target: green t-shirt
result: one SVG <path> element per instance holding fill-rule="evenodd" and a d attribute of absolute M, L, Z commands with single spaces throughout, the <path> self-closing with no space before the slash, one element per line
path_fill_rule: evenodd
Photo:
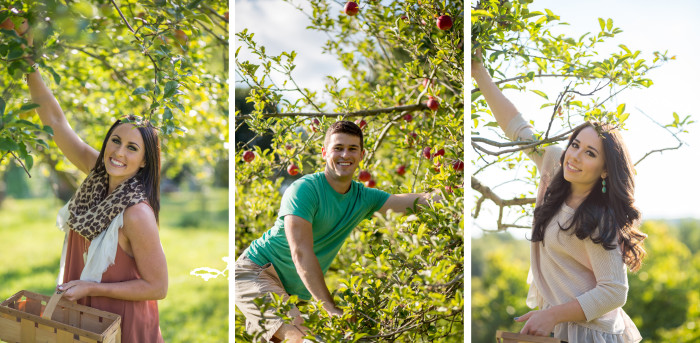
<path fill-rule="evenodd" d="M 306 175 L 292 183 L 283 195 L 280 210 L 274 226 L 251 244 L 244 253 L 255 263 L 261 266 L 271 262 L 288 294 L 295 295 L 304 300 L 310 300 L 311 296 L 299 276 L 294 265 L 284 228 L 284 215 L 296 215 L 310 222 L 313 230 L 313 250 L 319 261 L 322 271 L 326 273 L 345 240 L 356 226 L 363 220 L 369 218 L 384 205 L 390 195 L 383 191 L 365 187 L 360 183 L 353 180 L 349 191 L 344 194 L 337 193 L 328 182 L 323 172 Z"/>

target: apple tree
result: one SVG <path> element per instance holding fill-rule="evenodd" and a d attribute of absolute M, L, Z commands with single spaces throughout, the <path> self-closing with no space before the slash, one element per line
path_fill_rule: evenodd
<path fill-rule="evenodd" d="M 166 176 L 172 176 L 188 164 L 199 178 L 213 175 L 216 162 L 227 160 L 224 144 L 228 139 L 228 5 L 226 1 L 136 0 L 57 1 L 3 0 L 0 4 L 0 69 L 0 170 L 10 163 L 19 163 L 30 176 L 34 166 L 40 164 L 45 172 L 56 173 L 74 188 L 77 174 L 61 155 L 50 138 L 52 130 L 41 125 L 24 80 L 24 74 L 32 69 L 28 57 L 35 62 L 44 80 L 54 93 L 74 130 L 91 146 L 99 148 L 106 132 L 115 119 L 127 114 L 137 114 L 151 121 L 160 130 L 163 153 L 163 170 Z M 27 46 L 22 23 L 26 19 L 34 38 L 33 47 Z M 73 188 L 64 193 L 72 194 Z"/>
<path fill-rule="evenodd" d="M 500 88 L 532 93 L 539 100 L 546 117 L 533 122 L 539 136 L 535 142 L 510 142 L 501 132 L 475 82 L 471 91 L 471 141 L 474 171 L 471 180 L 471 187 L 476 195 L 472 215 L 476 219 L 487 208 L 498 214 L 494 228 L 499 231 L 515 227 L 528 228 L 535 200 L 534 196 L 537 180 L 534 164 L 524 162 L 523 150 L 542 147 L 566 140 L 573 131 L 586 120 L 608 122 L 624 130 L 629 114 L 624 103 L 609 106 L 619 93 L 636 88 L 648 88 L 654 84 L 647 73 L 676 58 L 661 52 L 653 52 L 653 58 L 647 61 L 639 50 L 634 51 L 619 42 L 610 54 L 600 53 L 623 31 L 610 19 L 597 18 L 601 30 L 571 38 L 556 28 L 565 23 L 551 10 L 537 11 L 531 9 L 532 0 L 480 0 L 472 2 L 471 21 L 471 58 L 476 59 L 478 49 L 483 53 L 482 62 Z M 636 162 L 640 162 L 653 153 L 682 147 L 683 143 L 680 137 L 691 123 L 690 117 L 674 113 L 664 114 L 668 118 L 649 121 L 660 126 L 677 142 L 671 146 L 654 148 Z M 516 171 L 525 169 L 524 176 L 518 179 L 527 183 L 531 192 L 499 193 L 494 187 L 512 182 Z M 548 93 L 536 88 L 541 80 L 556 80 L 562 85 L 558 91 Z"/>
<path fill-rule="evenodd" d="M 368 187 L 376 187 L 391 193 L 421 192 L 439 190 L 445 199 L 402 216 L 394 214 L 379 216 L 358 226 L 347 240 L 326 276 L 331 292 L 345 316 L 329 318 L 314 301 L 300 308 L 308 317 L 306 324 L 317 338 L 330 342 L 345 341 L 398 341 L 463 342 L 464 241 L 463 236 L 464 103 L 463 99 L 464 71 L 463 2 L 429 0 L 340 2 L 321 0 L 310 0 L 307 5 L 297 7 L 309 17 L 308 29 L 325 33 L 324 52 L 336 58 L 344 68 L 343 75 L 317 75 L 326 81 L 325 89 L 309 89 L 295 80 L 295 59 L 304 58 L 301 52 L 286 51 L 274 56 L 255 40 L 252 28 L 236 28 L 236 76 L 240 87 L 249 90 L 245 104 L 236 103 L 236 135 L 248 129 L 272 141 L 268 150 L 243 140 L 236 145 L 235 231 L 237 255 L 274 223 L 284 187 L 295 177 L 324 170 L 321 150 L 324 133 L 330 124 L 341 119 L 354 121 L 363 128 L 367 153 L 355 176 Z M 236 339 L 251 339 L 244 331 L 243 315 L 236 316 Z M 255 57 L 251 61 L 237 58 L 243 48 Z M 260 305 L 285 307 L 284 302 L 278 301 Z M 252 104 L 250 113 L 241 109 Z"/>

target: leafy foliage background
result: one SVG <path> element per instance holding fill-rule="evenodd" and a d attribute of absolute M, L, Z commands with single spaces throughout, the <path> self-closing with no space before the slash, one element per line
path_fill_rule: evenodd
<path fill-rule="evenodd" d="M 236 60 L 237 94 L 245 95 L 245 101 L 236 99 L 236 255 L 272 226 L 277 213 L 282 190 L 291 180 L 284 170 L 292 163 L 300 167 L 303 175 L 324 169 L 321 153 L 323 134 L 331 123 L 341 118 L 367 122 L 364 130 L 367 155 L 359 168 L 370 171 L 379 188 L 391 193 L 420 192 L 441 189 L 446 200 L 408 216 L 389 216 L 366 222 L 357 227 L 342 249 L 326 277 L 337 302 L 347 314 L 341 318 L 329 318 L 312 303 L 300 308 L 308 318 L 305 323 L 318 338 L 328 341 L 414 341 L 463 342 L 463 173 L 453 164 L 463 161 L 464 121 L 463 19 L 465 10 L 461 1 L 360 1 L 360 14 L 350 17 L 341 12 L 343 4 L 332 1 L 312 1 L 279 5 L 299 7 L 309 18 L 308 29 L 325 33 L 324 52 L 337 58 L 347 75 L 317 75 L 327 83 L 324 90 L 310 89 L 295 80 L 295 59 L 304 58 L 303 52 L 287 51 L 272 56 L 255 38 L 252 28 L 236 28 L 236 57 L 243 48 L 254 54 L 252 60 Z M 435 25 L 436 17 L 449 13 L 455 26 L 442 32 Z M 243 315 L 236 316 L 236 339 L 251 339 L 244 331 Z M 420 156 L 426 146 L 433 152 L 444 149 L 445 155 L 427 159 Z M 434 96 L 441 104 L 436 112 L 426 109 L 427 96 Z M 270 143 L 257 145 L 254 138 L 238 139 L 247 134 L 251 130 Z M 241 159 L 245 150 L 255 151 L 256 158 L 248 164 Z M 402 164 L 407 172 L 402 175 L 395 171 Z"/>

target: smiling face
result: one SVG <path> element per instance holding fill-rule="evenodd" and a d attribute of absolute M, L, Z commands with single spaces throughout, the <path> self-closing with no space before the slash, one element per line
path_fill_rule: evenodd
<path fill-rule="evenodd" d="M 325 173 L 327 177 L 333 180 L 343 182 L 348 182 L 352 180 L 353 175 L 364 155 L 364 151 L 361 147 L 360 137 L 343 133 L 335 133 L 330 136 L 322 149 L 322 155 L 326 163 Z"/>
<path fill-rule="evenodd" d="M 121 124 L 112 131 L 110 136 L 107 140 L 104 152 L 104 157 L 103 161 L 109 178 L 109 187 L 111 192 L 118 185 L 136 174 L 139 170 L 145 166 L 145 148 L 143 138 L 139 130 L 133 124 Z"/>
<path fill-rule="evenodd" d="M 562 167 L 563 169 L 564 178 L 572 184 L 572 190 L 589 191 L 597 183 L 599 179 L 608 177 L 605 168 L 605 153 L 603 147 L 603 143 L 596 130 L 592 127 L 586 127 L 580 131 L 578 135 L 573 140 L 566 150 Z"/>

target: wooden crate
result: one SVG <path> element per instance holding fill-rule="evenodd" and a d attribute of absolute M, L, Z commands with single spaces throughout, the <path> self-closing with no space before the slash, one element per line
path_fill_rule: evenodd
<path fill-rule="evenodd" d="M 516 333 L 506 332 L 498 330 L 496 334 L 496 339 L 498 343 L 562 343 L 558 338 L 539 336 L 528 335 Z"/>
<path fill-rule="evenodd" d="M 121 343 L 121 316 L 78 304 L 61 298 L 61 294 L 57 292 L 51 297 L 27 291 L 22 290 L 0 304 L 0 339 L 9 342 L 35 343 L 33 342 L 78 343 L 88 342 L 93 343 Z"/>

